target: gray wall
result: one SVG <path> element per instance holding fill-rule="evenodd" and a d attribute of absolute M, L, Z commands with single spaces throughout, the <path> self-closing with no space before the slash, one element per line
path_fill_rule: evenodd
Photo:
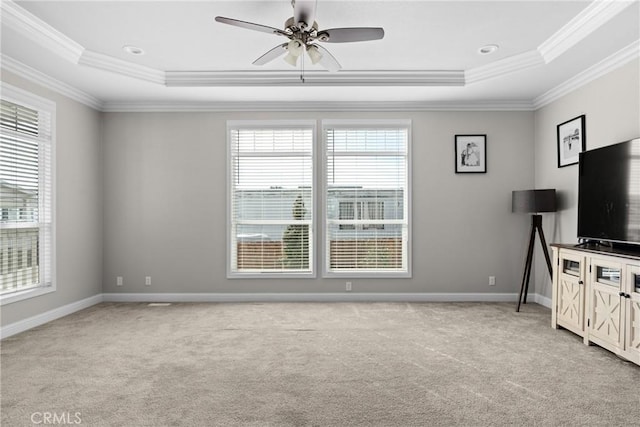
<path fill-rule="evenodd" d="M 582 114 L 586 114 L 587 149 L 592 149 L 635 138 L 640 137 L 640 60 L 635 60 L 625 66 L 597 79 L 535 112 L 535 188 L 557 188 L 561 209 L 555 214 L 544 214 L 543 225 L 548 242 L 569 243 L 577 243 L 577 210 L 578 166 L 574 165 L 561 168 L 557 168 L 556 125 Z M 538 242 L 536 247 L 535 290 L 539 294 L 551 297 L 551 283 Z"/>
<path fill-rule="evenodd" d="M 510 213 L 511 190 L 531 188 L 534 181 L 533 152 L 534 112 L 457 112 L 333 113 L 104 113 L 103 118 L 104 219 L 104 259 L 103 292 L 157 293 L 224 292 L 344 292 L 344 280 L 322 278 L 273 280 L 226 279 L 226 121 L 246 119 L 313 119 L 350 118 L 358 119 L 389 118 L 411 119 L 413 123 L 413 279 L 353 279 L 353 292 L 422 292 L 463 293 L 513 292 L 518 291 L 528 229 L 528 218 Z M 454 134 L 487 133 L 488 174 L 454 174 Z M 488 287 L 488 275 L 496 275 L 497 286 Z M 116 276 L 124 276 L 124 286 L 116 287 Z M 152 276 L 152 286 L 144 286 L 144 276 Z"/>
<path fill-rule="evenodd" d="M 343 292 L 344 279 L 226 280 L 226 138 L 226 120 L 257 119 L 407 118 L 413 120 L 413 279 L 353 280 L 354 292 L 422 292 L 463 293 L 518 292 L 530 219 L 510 212 L 510 191 L 517 189 L 554 187 L 559 190 L 562 211 L 544 217 L 548 242 L 576 242 L 577 167 L 556 168 L 556 124 L 586 113 L 588 149 L 640 136 L 640 95 L 639 60 L 635 61 L 534 112 L 280 113 L 101 113 L 4 71 L 1 80 L 57 102 L 57 292 L 3 306 L 1 320 L 6 325 L 105 292 Z M 488 136 L 488 174 L 454 174 L 453 135 L 485 132 Z M 550 297 L 550 284 L 537 246 L 535 290 Z M 488 275 L 497 276 L 497 286 L 488 287 Z M 124 276 L 124 287 L 115 287 L 115 277 Z M 143 286 L 147 274 L 153 278 L 152 287 Z"/>
<path fill-rule="evenodd" d="M 56 189 L 57 203 L 56 207 L 57 223 L 57 291 L 40 296 L 5 305 L 1 309 L 1 324 L 5 325 L 19 321 L 101 293 L 102 276 L 102 197 L 100 135 L 101 116 L 98 112 L 77 102 L 34 84 L 3 70 L 2 75 L 3 81 L 55 102 L 57 118 Z"/>

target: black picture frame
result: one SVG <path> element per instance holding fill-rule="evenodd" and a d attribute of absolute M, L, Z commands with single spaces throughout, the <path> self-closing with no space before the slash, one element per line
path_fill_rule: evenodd
<path fill-rule="evenodd" d="M 455 173 L 487 173 L 487 138 L 486 134 L 475 134 L 473 135 L 465 134 L 463 135 L 455 135 L 455 139 L 454 143 L 455 149 Z"/>
<path fill-rule="evenodd" d="M 579 159 L 579 153 L 586 150 L 586 115 L 581 115 L 557 125 L 557 156 L 558 168 L 569 166 L 578 163 Z"/>

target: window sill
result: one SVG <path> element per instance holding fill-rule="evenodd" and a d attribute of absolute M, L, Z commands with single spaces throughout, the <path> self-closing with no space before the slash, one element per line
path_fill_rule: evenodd
<path fill-rule="evenodd" d="M 400 272 L 382 271 L 378 272 L 368 271 L 358 272 L 354 271 L 344 272 L 326 272 L 326 270 L 323 274 L 323 278 L 353 279 L 391 279 L 395 278 L 400 279 L 408 279 L 412 278 L 411 272 Z"/>
<path fill-rule="evenodd" d="M 6 305 L 27 299 L 47 294 L 55 291 L 56 290 L 54 286 L 47 286 L 45 287 L 39 287 L 4 295 L 0 295 L 0 306 Z"/>
<path fill-rule="evenodd" d="M 266 272 L 258 273 L 246 273 L 230 272 L 226 275 L 228 279 L 296 279 L 294 278 L 300 279 L 301 278 L 312 279 L 316 278 L 316 274 L 312 272 L 306 273 L 284 273 L 278 272 L 270 273 Z"/>

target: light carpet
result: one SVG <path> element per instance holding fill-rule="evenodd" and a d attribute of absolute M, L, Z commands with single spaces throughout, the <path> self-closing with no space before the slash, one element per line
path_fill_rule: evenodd
<path fill-rule="evenodd" d="M 576 334 L 550 328 L 550 310 L 535 304 L 526 304 L 520 313 L 514 313 L 515 304 L 495 303 L 179 303 L 161 307 L 138 303 L 104 303 L 1 341 L 1 405 L 3 426 L 32 426 L 47 417 L 71 424 L 93 426 L 611 426 L 640 425 L 640 368 L 596 346 L 585 346 Z"/>

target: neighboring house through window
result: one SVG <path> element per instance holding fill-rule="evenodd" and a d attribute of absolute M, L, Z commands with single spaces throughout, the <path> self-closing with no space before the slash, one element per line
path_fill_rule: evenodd
<path fill-rule="evenodd" d="M 380 200 L 372 201 L 339 201 L 339 219 L 345 221 L 358 219 L 359 220 L 368 220 L 379 221 L 384 220 L 384 210 L 385 202 Z M 363 230 L 374 229 L 384 230 L 384 223 L 371 223 L 369 224 L 364 224 L 360 226 Z M 355 230 L 356 226 L 353 224 L 346 224 L 342 223 L 338 225 L 340 230 Z M 360 197 L 365 198 L 367 197 L 362 195 Z M 374 197 L 378 199 L 378 194 Z"/>

